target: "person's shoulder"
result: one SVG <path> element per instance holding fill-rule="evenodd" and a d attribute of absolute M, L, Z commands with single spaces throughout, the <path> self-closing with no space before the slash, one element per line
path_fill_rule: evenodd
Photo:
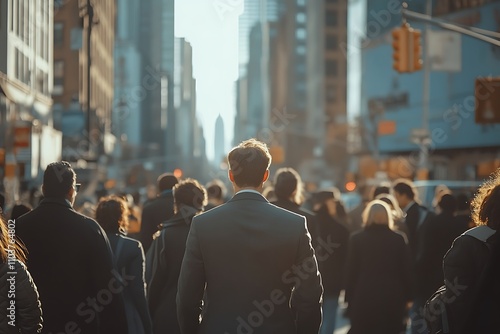
<path fill-rule="evenodd" d="M 389 230 L 393 233 L 391 233 L 393 239 L 397 240 L 399 242 L 406 244 L 408 243 L 407 237 L 405 233 L 401 231 L 397 230 Z"/>
<path fill-rule="evenodd" d="M 120 238 L 123 240 L 125 248 L 126 247 L 132 248 L 134 249 L 136 248 L 141 249 L 143 248 L 141 242 L 137 240 L 123 235 L 119 235 L 119 239 Z"/>

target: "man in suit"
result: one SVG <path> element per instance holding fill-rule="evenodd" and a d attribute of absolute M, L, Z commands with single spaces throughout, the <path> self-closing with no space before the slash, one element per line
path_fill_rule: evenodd
<path fill-rule="evenodd" d="M 226 203 L 198 216 L 194 217 L 188 237 L 178 285 L 177 306 L 179 323 L 182 334 L 237 333 L 272 334 L 305 334 L 318 333 L 321 320 L 321 302 L 322 288 L 316 260 L 304 217 L 270 204 L 261 194 L 264 182 L 268 179 L 271 157 L 265 143 L 253 139 L 242 142 L 228 154 L 229 176 L 235 191 L 234 197 Z"/>
<path fill-rule="evenodd" d="M 123 287 L 113 266 L 111 249 L 105 233 L 95 220 L 77 213 L 72 207 L 77 192 L 76 175 L 70 164 L 66 162 L 55 162 L 48 165 L 44 173 L 42 189 L 44 197 L 37 208 L 16 220 L 16 235 L 25 245 L 28 251 L 27 266 L 38 288 L 43 312 L 44 324 L 43 333 L 113 333 L 127 333 L 127 324 L 121 291 Z M 131 278 L 124 276 L 125 280 Z"/>
<path fill-rule="evenodd" d="M 430 296 L 426 292 L 426 276 L 430 274 L 425 270 L 426 264 L 422 262 L 422 256 L 425 252 L 426 243 L 425 236 L 426 226 L 433 220 L 434 214 L 428 210 L 425 206 L 420 205 L 416 200 L 416 191 L 412 182 L 406 179 L 399 179 L 394 182 L 393 190 L 395 197 L 399 205 L 405 214 L 405 223 L 408 233 L 407 232 L 408 242 L 410 247 L 415 275 L 416 288 L 413 307 L 410 313 L 412 320 L 412 333 L 416 333 L 422 329 L 419 325 L 421 317 L 419 310 Z"/>
<path fill-rule="evenodd" d="M 174 200 L 172 192 L 172 188 L 178 183 L 177 177 L 170 173 L 164 173 L 158 177 L 157 184 L 159 193 L 157 197 L 150 202 L 145 204 L 142 214 L 141 223 L 141 228 L 139 238 L 146 254 L 153 240 L 153 236 L 159 229 L 160 224 L 170 219 L 174 214 Z"/>

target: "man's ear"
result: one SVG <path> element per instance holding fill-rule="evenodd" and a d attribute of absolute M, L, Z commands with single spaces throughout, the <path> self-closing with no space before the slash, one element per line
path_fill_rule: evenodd
<path fill-rule="evenodd" d="M 262 183 L 264 183 L 268 180 L 269 176 L 269 170 L 266 170 L 264 174 Z"/>
<path fill-rule="evenodd" d="M 234 183 L 234 176 L 232 170 L 228 170 L 228 176 L 231 182 Z"/>

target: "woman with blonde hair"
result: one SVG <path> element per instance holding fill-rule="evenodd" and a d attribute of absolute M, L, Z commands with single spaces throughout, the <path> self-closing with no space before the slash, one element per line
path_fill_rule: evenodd
<path fill-rule="evenodd" d="M 412 282 L 410 253 L 405 236 L 401 233 L 393 230 L 394 223 L 390 207 L 384 202 L 380 200 L 374 200 L 367 205 L 363 213 L 363 230 L 355 233 L 350 237 L 347 265 L 347 273 L 345 298 L 348 305 L 347 315 L 351 321 L 350 334 L 364 333 L 397 334 L 404 332 L 406 325 L 407 306 L 411 303 L 413 286 Z"/>

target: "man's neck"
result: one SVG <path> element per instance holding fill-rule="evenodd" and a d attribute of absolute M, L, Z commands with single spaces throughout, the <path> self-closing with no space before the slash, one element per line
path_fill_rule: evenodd
<path fill-rule="evenodd" d="M 233 183 L 234 193 L 237 193 L 241 191 L 246 190 L 256 191 L 260 193 L 262 193 L 263 188 L 262 186 L 258 187 L 239 187 Z"/>

